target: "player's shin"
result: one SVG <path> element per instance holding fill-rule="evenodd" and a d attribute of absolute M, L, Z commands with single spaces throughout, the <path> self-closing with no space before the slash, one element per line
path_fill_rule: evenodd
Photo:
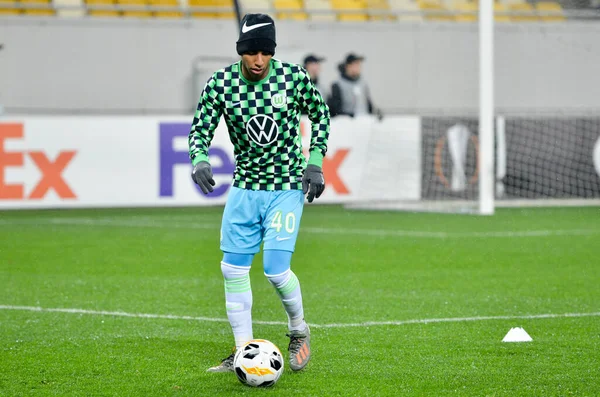
<path fill-rule="evenodd" d="M 306 328 L 306 324 L 304 320 L 304 315 L 301 290 L 299 281 L 296 275 L 289 268 L 287 270 L 279 274 L 273 275 L 265 273 L 269 281 L 274 287 L 282 302 L 288 317 L 288 323 L 290 331 L 304 331 Z"/>
<path fill-rule="evenodd" d="M 253 339 L 251 310 L 252 306 L 252 294 L 249 274 L 250 266 L 235 266 L 221 261 L 221 268 L 225 281 L 225 293 L 227 314 L 235 339 L 236 348 L 240 348 L 244 344 Z"/>

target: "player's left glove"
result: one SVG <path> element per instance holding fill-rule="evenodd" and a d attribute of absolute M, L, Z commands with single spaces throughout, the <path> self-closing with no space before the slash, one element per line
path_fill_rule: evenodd
<path fill-rule="evenodd" d="M 315 197 L 318 199 L 323 192 L 325 187 L 325 183 L 323 173 L 321 167 L 317 166 L 318 165 L 309 164 L 304 172 L 302 180 L 303 193 L 305 194 L 308 192 L 307 200 L 311 204 Z"/>
<path fill-rule="evenodd" d="M 210 163 L 206 161 L 201 161 L 195 165 L 192 174 L 192 178 L 195 183 L 199 186 L 204 194 L 208 194 L 208 192 L 213 192 L 213 186 L 215 186 L 215 182 L 213 178 L 213 175 Z"/>

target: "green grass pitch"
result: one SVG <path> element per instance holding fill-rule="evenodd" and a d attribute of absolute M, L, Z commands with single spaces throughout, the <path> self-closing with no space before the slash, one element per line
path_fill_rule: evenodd
<path fill-rule="evenodd" d="M 313 360 L 305 371 L 296 374 L 287 369 L 274 389 L 252 389 L 239 383 L 233 374 L 208 374 L 205 369 L 227 355 L 233 343 L 225 317 L 223 283 L 219 265 L 221 254 L 218 245 L 221 208 L 3 211 L 0 217 L 0 396 L 229 396 L 248 395 L 297 396 L 448 396 L 600 396 L 600 208 L 499 209 L 494 217 L 359 211 L 348 211 L 338 206 L 306 206 L 292 267 L 301 281 L 307 321 L 313 325 Z M 251 275 L 254 295 L 253 319 L 265 322 L 254 326 L 255 337 L 272 340 L 287 355 L 286 316 L 274 291 L 263 276 L 260 255 L 255 258 Z M 501 343 L 510 327 L 523 327 L 534 339 L 529 343 Z M 99 311 L 158 315 L 145 317 L 94 313 Z M 34 311 L 26 307 L 83 311 Z"/>

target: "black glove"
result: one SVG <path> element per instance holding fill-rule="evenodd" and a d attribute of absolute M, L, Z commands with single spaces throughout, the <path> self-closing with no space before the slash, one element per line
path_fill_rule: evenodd
<path fill-rule="evenodd" d="M 311 204 L 315 197 L 318 199 L 323 192 L 325 187 L 325 183 L 323 173 L 321 167 L 317 166 L 318 165 L 309 164 L 304 172 L 302 180 L 303 193 L 305 194 L 308 192 L 307 200 Z"/>
<path fill-rule="evenodd" d="M 195 165 L 192 174 L 192 178 L 195 183 L 199 186 L 204 194 L 208 194 L 209 192 L 213 192 L 213 186 L 215 186 L 215 182 L 213 178 L 213 175 L 210 163 L 206 161 L 202 161 Z"/>

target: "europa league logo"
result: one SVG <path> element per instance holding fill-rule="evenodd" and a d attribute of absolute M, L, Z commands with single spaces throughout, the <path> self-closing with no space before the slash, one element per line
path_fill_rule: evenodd
<path fill-rule="evenodd" d="M 458 123 L 449 128 L 447 131 L 446 137 L 442 136 L 438 141 L 436 146 L 434 162 L 436 174 L 443 184 L 454 192 L 464 191 L 468 185 L 475 183 L 478 177 L 478 161 L 476 161 L 475 171 L 471 177 L 467 177 L 467 157 L 469 150 L 469 141 L 474 147 L 476 158 L 478 157 L 478 140 L 476 136 L 471 134 L 471 131 L 463 124 Z M 442 153 L 447 140 L 448 145 L 448 149 L 452 166 L 450 183 L 444 173 L 442 165 Z"/>

